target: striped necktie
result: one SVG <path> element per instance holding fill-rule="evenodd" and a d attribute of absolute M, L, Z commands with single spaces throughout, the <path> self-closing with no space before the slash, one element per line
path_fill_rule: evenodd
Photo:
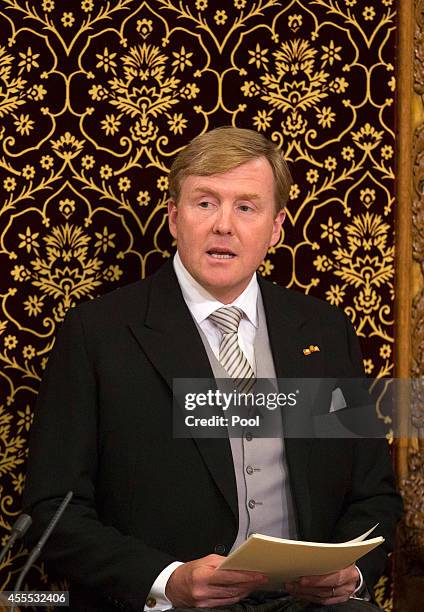
<path fill-rule="evenodd" d="M 243 313 L 241 309 L 235 306 L 229 306 L 220 308 L 213 312 L 209 317 L 222 333 L 219 349 L 219 361 L 229 375 L 234 381 L 239 392 L 248 393 L 252 388 L 255 382 L 255 374 L 248 361 L 241 349 L 238 340 L 238 329 Z"/>

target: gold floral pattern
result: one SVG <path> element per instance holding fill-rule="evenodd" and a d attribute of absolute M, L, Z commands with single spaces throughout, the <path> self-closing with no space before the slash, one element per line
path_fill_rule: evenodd
<path fill-rule="evenodd" d="M 3 0 L 0 9 L 0 214 L 1 309 L 0 314 L 0 421 L 1 523 L 3 538 L 19 511 L 24 478 L 27 439 L 37 390 L 59 325 L 68 308 L 152 272 L 171 255 L 173 244 L 166 227 L 167 175 L 173 158 L 189 139 L 213 127 L 228 124 L 256 129 L 277 143 L 288 159 L 294 175 L 282 238 L 268 254 L 259 271 L 270 280 L 321 297 L 348 313 L 363 342 L 365 371 L 375 377 L 392 373 L 394 275 L 394 76 L 396 3 L 391 0 L 319 0 L 284 3 L 278 0 L 216 0 L 83 0 L 65 5 L 55 0 Z M 3 563 L 1 588 L 11 588 L 12 573 L 22 562 L 25 552 L 19 547 Z M 32 586 L 47 580 L 41 563 L 30 577 Z M 384 598 L 384 580 L 377 591 Z"/>

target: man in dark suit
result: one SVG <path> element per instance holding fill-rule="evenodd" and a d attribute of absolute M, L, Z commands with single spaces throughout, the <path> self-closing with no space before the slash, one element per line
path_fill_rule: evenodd
<path fill-rule="evenodd" d="M 75 495 L 44 551 L 51 568 L 70 579 L 73 585 L 72 610 L 152 609 L 229 606 L 242 602 L 280 602 L 280 609 L 301 609 L 290 593 L 308 603 L 349 610 L 373 605 L 350 599 L 351 595 L 367 596 L 382 570 L 401 509 L 384 440 L 285 439 L 278 422 L 274 440 L 258 440 L 249 432 L 240 440 L 175 438 L 172 429 L 172 383 L 175 378 L 217 378 L 222 375 L 239 380 L 261 376 L 326 378 L 361 377 L 362 367 L 357 339 L 344 314 L 323 302 L 275 286 L 255 276 L 268 248 L 279 240 L 290 183 L 288 169 L 274 145 L 255 132 L 224 127 L 196 138 L 175 160 L 170 175 L 169 225 L 178 247 L 177 256 L 153 276 L 70 310 L 58 337 L 40 393 L 32 435 L 25 501 L 34 519 L 33 540 L 40 534 L 68 489 Z M 266 589 L 266 576 L 252 572 L 228 572 L 217 569 L 224 556 L 253 530 L 277 536 L 322 541 L 345 541 L 376 525 L 387 542 L 353 565 L 328 576 L 310 576 L 281 587 L 283 593 L 255 599 L 251 594 Z M 221 328 L 218 319 L 237 319 L 235 333 Z M 303 350 L 312 345 L 320 349 L 309 354 Z"/>

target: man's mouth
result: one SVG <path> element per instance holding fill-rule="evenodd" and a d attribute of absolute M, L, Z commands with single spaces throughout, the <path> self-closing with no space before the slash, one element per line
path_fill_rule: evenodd
<path fill-rule="evenodd" d="M 216 259 L 231 259 L 237 256 L 230 250 L 224 249 L 212 249 L 207 251 L 207 254 Z"/>

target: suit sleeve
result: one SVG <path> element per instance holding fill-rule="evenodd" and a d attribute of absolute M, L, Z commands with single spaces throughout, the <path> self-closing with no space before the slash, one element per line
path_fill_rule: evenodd
<path fill-rule="evenodd" d="M 29 532 L 27 544 L 34 545 L 68 490 L 75 492 L 73 498 L 45 547 L 43 557 L 58 574 L 66 577 L 85 588 L 100 593 L 113 604 L 130 609 L 142 609 L 152 584 L 162 569 L 177 559 L 146 546 L 139 540 L 103 523 L 96 510 L 96 474 L 99 462 L 98 437 L 98 423 L 99 417 L 97 401 L 96 376 L 87 351 L 82 326 L 77 308 L 68 313 L 51 355 L 46 374 L 40 389 L 31 436 L 29 460 L 24 498 L 24 505 L 33 518 L 33 525 Z"/>
<path fill-rule="evenodd" d="M 391 459 L 387 440 L 379 438 L 364 438 L 353 441 L 353 453 L 351 483 L 349 494 L 344 506 L 344 510 L 335 528 L 334 541 L 345 541 L 358 536 L 378 523 L 378 527 L 370 536 L 382 535 L 386 542 L 358 560 L 357 564 L 363 575 L 368 591 L 372 594 L 374 585 L 385 569 L 387 556 L 393 549 L 396 524 L 402 514 L 402 502 L 396 488 Z M 364 378 L 362 355 L 357 337 L 352 324 L 345 318 L 348 351 L 352 369 L 346 375 L 347 377 Z"/>

